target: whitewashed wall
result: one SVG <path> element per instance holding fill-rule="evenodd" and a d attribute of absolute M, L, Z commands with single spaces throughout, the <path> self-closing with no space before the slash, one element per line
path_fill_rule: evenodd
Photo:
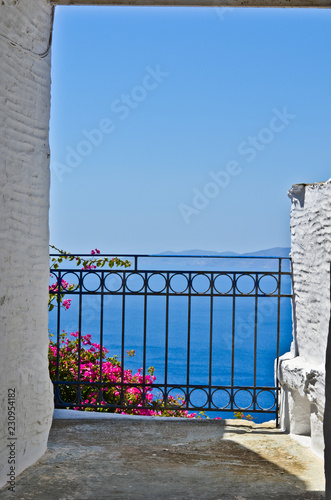
<path fill-rule="evenodd" d="M 15 455 L 15 471 L 16 475 L 33 463 L 45 452 L 52 415 L 52 390 L 48 375 L 47 358 L 47 334 L 48 240 L 49 177 L 49 151 L 48 140 L 50 93 L 50 56 L 43 58 L 33 54 L 43 53 L 48 46 L 51 24 L 51 9 L 47 2 L 42 0 L 6 0 L 0 2 L 0 249 L 0 446 L 0 485 L 4 485 L 9 478 L 10 466 L 7 457 Z M 8 429 L 8 389 L 15 389 L 15 436 L 10 436 Z M 9 40 L 23 47 L 12 46 Z"/>
<path fill-rule="evenodd" d="M 291 251 L 293 270 L 294 318 L 294 340 L 290 353 L 283 356 L 280 366 L 280 379 L 283 386 L 282 401 L 282 424 L 285 429 L 295 434 L 311 436 L 311 447 L 318 455 L 323 456 L 324 445 L 323 432 L 323 420 L 325 397 L 325 360 L 330 318 L 330 272 L 331 250 L 331 181 L 324 183 L 306 185 L 302 184 L 293 186 L 289 193 L 292 202 L 291 219 Z"/>

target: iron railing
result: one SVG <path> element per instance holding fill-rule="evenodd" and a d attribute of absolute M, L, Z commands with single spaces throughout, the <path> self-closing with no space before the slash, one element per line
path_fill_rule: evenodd
<path fill-rule="evenodd" d="M 290 314 L 291 288 L 290 258 L 281 257 L 239 257 L 122 255 L 132 263 L 131 268 L 95 269 L 51 269 L 52 282 L 57 281 L 57 302 L 64 298 L 73 300 L 71 311 L 63 311 L 63 307 L 57 307 L 51 312 L 50 327 L 56 335 L 55 343 L 60 346 L 62 331 L 70 328 L 65 324 L 68 318 L 71 330 L 76 330 L 78 342 L 76 374 L 64 380 L 60 378 L 61 352 L 57 348 L 56 363 L 56 374 L 53 378 L 56 408 L 100 409 L 114 411 L 179 408 L 190 411 L 274 413 L 278 423 L 278 380 L 273 378 L 277 370 L 279 357 L 288 347 L 291 334 Z M 95 380 L 87 382 L 81 374 L 83 342 L 87 327 L 93 330 L 92 340 L 111 349 L 109 356 L 118 355 L 118 376 L 116 380 L 105 379 L 103 370 L 106 362 L 101 356 Z M 140 365 L 140 379 L 124 380 L 127 370 L 135 371 Z M 152 381 L 148 376 L 149 363 L 155 367 L 156 380 Z M 139 407 L 127 395 L 131 392 L 138 394 Z M 61 286 L 63 280 L 76 285 L 70 291 Z M 87 391 L 94 390 L 94 398 L 86 398 Z M 136 352 L 135 358 L 127 357 L 126 353 L 131 354 L 133 346 Z M 87 301 L 93 296 L 93 307 Z M 251 270 L 253 262 L 259 270 Z M 86 319 L 89 312 L 93 322 Z M 283 306 L 286 317 L 282 318 Z M 87 259 L 91 255 L 80 255 Z"/>

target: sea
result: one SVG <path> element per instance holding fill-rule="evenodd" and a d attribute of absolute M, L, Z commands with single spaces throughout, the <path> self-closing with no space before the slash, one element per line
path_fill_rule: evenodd
<path fill-rule="evenodd" d="M 131 290 L 138 294 L 126 294 L 123 315 L 123 296 L 115 293 L 103 296 L 103 316 L 101 329 L 101 296 L 96 294 L 86 294 L 82 298 L 81 333 L 92 335 L 92 342 L 101 343 L 109 350 L 109 356 L 117 356 L 126 369 L 131 369 L 135 374 L 145 364 L 146 369 L 154 367 L 155 382 L 154 397 L 161 395 L 157 385 L 166 383 L 173 387 L 169 394 L 178 397 L 185 397 L 181 386 L 185 384 L 205 386 L 230 386 L 233 378 L 233 384 L 238 387 L 253 386 L 255 378 L 256 386 L 271 387 L 275 385 L 274 368 L 277 355 L 277 338 L 278 296 L 259 296 L 256 303 L 255 295 L 235 298 L 235 311 L 233 315 L 233 297 L 230 290 L 235 271 L 237 289 L 246 294 L 250 292 L 255 279 L 259 280 L 259 292 L 273 293 L 277 279 L 269 274 L 279 272 L 279 260 L 269 258 L 272 251 L 287 257 L 289 249 L 271 249 L 239 258 L 234 254 L 219 259 L 212 256 L 200 258 L 198 250 L 190 257 L 177 258 L 168 253 L 157 258 L 141 258 L 137 268 L 150 270 L 150 289 L 159 292 L 164 285 L 164 279 L 159 270 L 171 272 L 174 294 L 169 297 L 167 323 L 166 314 L 167 299 L 165 295 L 149 295 L 146 302 L 144 296 L 139 294 L 141 277 L 133 273 L 127 281 Z M 279 332 L 279 355 L 290 350 L 292 339 L 292 310 L 290 297 L 281 297 L 280 301 Z M 79 330 L 79 295 L 70 295 L 71 307 L 67 310 L 61 309 L 59 330 L 71 333 Z M 181 296 L 179 292 L 184 289 L 189 271 L 192 279 L 197 274 L 193 283 L 198 293 L 208 288 L 208 277 L 212 271 L 220 294 L 215 294 L 212 301 L 208 295 Z M 239 405 L 248 408 L 244 415 L 250 413 L 257 423 L 275 419 L 275 413 L 253 413 L 249 411 L 252 396 L 246 391 L 239 389 L 234 401 Z M 214 411 L 206 411 L 203 416 L 233 418 L 233 412 L 220 411 L 216 409 L 228 404 L 227 392 L 214 390 L 213 399 Z M 191 392 L 190 401 L 192 405 L 207 407 L 207 392 L 201 388 Z M 258 404 L 265 409 L 272 407 L 275 397 L 267 390 L 258 395 Z M 98 290 L 100 281 L 96 274 L 89 273 L 84 284 L 86 290 Z M 57 334 L 57 307 L 49 314 L 49 332 Z M 120 286 L 120 274 L 108 276 L 108 289 L 115 292 Z M 291 292 L 291 280 L 289 275 L 283 275 L 281 293 L 288 296 Z M 70 283 L 77 283 L 77 276 L 70 269 L 63 278 Z M 124 358 L 121 360 L 122 344 L 122 321 L 124 315 Z M 289 260 L 283 259 L 282 270 L 287 273 L 290 269 Z M 166 329 L 168 329 L 167 348 L 167 373 L 165 373 L 166 345 Z M 234 338 L 234 353 L 232 353 L 233 339 L 233 318 L 235 323 Z M 146 347 L 144 351 L 144 334 L 146 338 Z M 146 304 L 146 319 L 143 313 Z M 190 337 L 188 345 L 188 329 Z"/>

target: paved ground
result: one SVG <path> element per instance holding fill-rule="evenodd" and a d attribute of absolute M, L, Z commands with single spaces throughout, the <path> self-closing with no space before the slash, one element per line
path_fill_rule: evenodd
<path fill-rule="evenodd" d="M 247 422 L 208 420 L 104 419 L 90 420 L 81 419 L 77 420 L 54 420 L 49 440 L 49 449 L 39 462 L 17 477 L 15 496 L 4 488 L 0 492 L 0 499 L 48 500 L 123 499 L 129 500 L 142 499 L 162 499 L 177 500 L 192 499 L 215 500 L 315 500 L 324 498 L 324 483 L 323 462 L 310 451 L 286 435 L 265 424 L 261 426 Z"/>

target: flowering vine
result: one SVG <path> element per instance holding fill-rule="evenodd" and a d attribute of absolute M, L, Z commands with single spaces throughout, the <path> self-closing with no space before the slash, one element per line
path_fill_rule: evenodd
<path fill-rule="evenodd" d="M 107 263 L 109 268 L 113 268 L 114 266 L 127 268 L 132 264 L 127 260 L 122 260 L 117 257 L 110 258 L 106 257 L 94 257 L 101 254 L 97 248 L 91 251 L 91 258 L 87 259 L 83 259 L 80 257 L 59 249 L 53 245 L 48 245 L 53 249 L 59 252 L 59 256 L 53 257 L 51 259 L 51 267 L 56 270 L 63 261 L 66 260 L 70 262 L 74 261 L 77 267 L 82 265 L 82 269 L 91 269 L 103 268 Z M 50 312 L 53 309 L 59 300 L 59 305 L 66 309 L 70 309 L 71 299 L 64 299 L 66 293 L 78 288 L 76 286 L 69 283 L 62 279 L 60 285 L 60 289 L 57 281 L 49 286 L 49 291 L 48 308 Z M 54 274 L 50 273 L 50 277 L 55 278 Z"/>

